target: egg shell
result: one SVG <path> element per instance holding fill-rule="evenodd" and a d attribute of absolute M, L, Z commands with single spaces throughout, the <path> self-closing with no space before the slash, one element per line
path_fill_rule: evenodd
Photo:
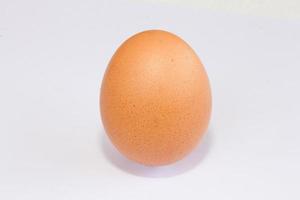
<path fill-rule="evenodd" d="M 151 30 L 139 33 L 131 37 L 122 44 L 117 50 L 111 59 L 107 68 L 102 82 L 100 98 L 100 108 L 103 125 L 111 141 L 120 152 L 128 158 L 135 161 L 143 164 L 156 166 L 169 164 L 181 159 L 194 149 L 207 129 L 211 113 L 211 92 L 208 78 L 205 70 L 200 60 L 190 46 L 176 35 L 165 31 L 157 30 Z"/>

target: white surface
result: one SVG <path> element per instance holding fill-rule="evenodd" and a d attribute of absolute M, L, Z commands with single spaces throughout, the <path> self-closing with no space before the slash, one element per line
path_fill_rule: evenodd
<path fill-rule="evenodd" d="M 181 6 L 168 4 L 128 2 L 71 1 L 20 1 L 0 0 L 0 192 L 0 199 L 10 200 L 65 199 L 198 199 L 232 200 L 236 199 L 251 200 L 255 199 L 290 200 L 300 200 L 300 169 L 300 21 L 245 15 L 223 11 L 214 11 L 187 5 Z M 136 32 L 153 28 L 166 30 L 176 33 L 190 43 L 201 58 L 207 69 L 212 85 L 214 101 L 213 115 L 208 134 L 202 145 L 187 158 L 174 165 L 160 168 L 149 168 L 140 166 L 125 159 L 116 152 L 106 138 L 100 120 L 98 108 L 98 99 L 100 83 L 106 66 L 114 51 L 122 41 Z"/>
<path fill-rule="evenodd" d="M 217 11 L 229 12 L 234 13 L 244 14 L 256 16 L 266 16 L 279 19 L 300 19 L 300 0 L 141 0 L 147 2 L 162 3 L 181 6 L 186 5 L 207 9 Z M 134 0 L 137 1 L 142 1 L 140 0 Z"/>

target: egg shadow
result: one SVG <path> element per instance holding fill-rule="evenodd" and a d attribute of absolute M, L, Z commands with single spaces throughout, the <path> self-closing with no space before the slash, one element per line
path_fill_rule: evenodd
<path fill-rule="evenodd" d="M 179 175 L 189 171 L 193 169 L 202 163 L 209 152 L 211 148 L 213 139 L 213 134 L 210 128 L 195 149 L 188 155 L 183 159 L 174 163 L 169 165 L 156 167 L 150 166 L 146 166 L 135 162 L 128 159 L 119 152 L 113 145 L 108 138 L 103 129 L 101 133 L 101 145 L 103 153 L 107 160 L 112 164 L 121 170 L 130 174 L 142 177 L 155 178 L 171 177 Z"/>

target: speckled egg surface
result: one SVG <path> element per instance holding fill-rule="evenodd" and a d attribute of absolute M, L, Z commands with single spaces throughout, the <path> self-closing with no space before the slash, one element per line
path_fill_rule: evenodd
<path fill-rule="evenodd" d="M 169 32 L 157 30 L 152 30 L 139 33 L 131 37 L 122 44 L 117 50 L 113 56 L 107 68 L 102 82 L 100 100 L 100 108 L 103 125 L 111 141 L 120 152 L 128 158 L 137 162 L 147 165 L 164 165 L 169 164 L 181 159 L 185 156 L 196 146 L 208 127 L 211 111 L 211 94 L 209 82 L 207 75 L 201 61 L 189 45 L 177 36 Z"/>

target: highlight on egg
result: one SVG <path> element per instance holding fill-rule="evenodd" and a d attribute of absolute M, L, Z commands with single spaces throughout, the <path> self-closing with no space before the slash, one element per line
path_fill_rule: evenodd
<path fill-rule="evenodd" d="M 145 165 L 157 166 L 171 164 L 183 158 L 193 150 L 202 138 L 209 124 L 212 104 L 210 86 L 207 74 L 199 58 L 191 47 L 179 37 L 169 32 L 160 30 L 149 30 L 137 34 L 129 38 L 116 50 L 109 63 L 102 82 L 100 96 L 100 109 L 102 122 L 107 134 L 111 141 L 121 154 L 132 160 Z"/>

